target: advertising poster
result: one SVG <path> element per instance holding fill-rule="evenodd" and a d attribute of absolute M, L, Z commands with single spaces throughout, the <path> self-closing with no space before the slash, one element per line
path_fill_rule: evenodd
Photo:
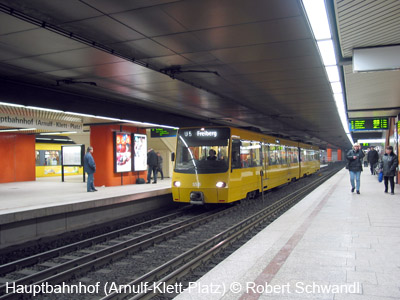
<path fill-rule="evenodd" d="M 135 152 L 134 159 L 134 170 L 137 171 L 143 171 L 147 170 L 147 136 L 142 134 L 134 134 L 134 154 Z"/>
<path fill-rule="evenodd" d="M 82 147 L 81 145 L 77 145 L 75 146 L 62 146 L 62 151 L 63 165 L 72 166 L 81 166 L 82 164 Z"/>
<path fill-rule="evenodd" d="M 131 143 L 131 134 L 129 133 L 118 132 L 116 133 L 115 134 L 115 172 L 118 173 L 124 172 L 128 172 L 132 171 L 132 167 L 131 156 L 132 152 Z"/>

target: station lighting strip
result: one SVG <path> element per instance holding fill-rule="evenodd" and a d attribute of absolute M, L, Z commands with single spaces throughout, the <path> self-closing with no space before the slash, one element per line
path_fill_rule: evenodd
<path fill-rule="evenodd" d="M 180 128 L 176 127 L 165 125 L 151 123 L 145 122 L 135 121 L 123 119 L 113 118 L 103 116 L 99 116 L 87 114 L 78 113 L 66 111 L 51 109 L 44 108 L 32 106 L 28 106 L 10 103 L 2 102 L 0 102 L 0 105 L 15 107 L 30 109 L 43 111 L 50 112 L 61 113 L 78 116 L 109 120 L 116 122 L 129 123 L 139 125 L 168 128 L 173 129 L 178 129 Z M 10 129 L 0 130 L 0 132 L 11 131 L 34 130 L 36 130 L 36 128 L 32 128 L 28 129 Z M 58 133 L 58 132 L 55 134 L 76 133 L 74 132 L 64 132 Z"/>
<path fill-rule="evenodd" d="M 303 6 L 307 15 L 308 20 L 311 26 L 319 51 L 323 63 L 329 80 L 340 119 L 345 132 L 349 140 L 352 144 L 354 143 L 350 133 L 344 99 L 344 95 L 339 73 L 338 63 L 336 57 L 329 23 L 327 13 L 327 11 L 324 0 L 302 0 Z"/>

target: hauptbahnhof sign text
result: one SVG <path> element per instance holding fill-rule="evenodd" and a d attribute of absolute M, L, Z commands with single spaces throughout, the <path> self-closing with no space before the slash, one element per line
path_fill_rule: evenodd
<path fill-rule="evenodd" d="M 63 131 L 70 131 L 83 132 L 83 123 L 77 122 L 61 121 L 48 119 L 37 117 L 16 116 L 14 115 L 0 113 L 0 126 L 6 127 L 23 128 L 32 128 L 48 130 Z"/>

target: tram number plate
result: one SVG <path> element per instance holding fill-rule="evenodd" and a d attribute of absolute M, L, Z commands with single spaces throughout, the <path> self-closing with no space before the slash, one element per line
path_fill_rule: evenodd
<path fill-rule="evenodd" d="M 201 183 L 199 182 L 193 182 L 192 186 L 193 184 L 193 187 L 197 187 L 198 189 L 201 185 Z"/>

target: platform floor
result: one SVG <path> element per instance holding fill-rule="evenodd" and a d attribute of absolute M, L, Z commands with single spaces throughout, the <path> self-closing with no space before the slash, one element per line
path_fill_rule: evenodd
<path fill-rule="evenodd" d="M 99 191 L 91 193 L 86 192 L 86 183 L 82 182 L 83 180 L 82 176 L 66 177 L 66 182 L 61 182 L 61 178 L 41 178 L 36 181 L 26 182 L 17 182 L 0 184 L 0 225 L 6 223 L 16 220 L 21 220 L 29 218 L 33 216 L 53 214 L 68 211 L 101 206 L 123 201 L 125 196 L 137 195 L 138 200 L 140 198 L 156 196 L 164 194 L 171 193 L 171 179 L 167 178 L 163 180 L 159 179 L 157 184 L 139 184 L 110 187 L 96 187 Z"/>
<path fill-rule="evenodd" d="M 384 185 L 368 172 L 363 172 L 361 178 L 361 196 L 351 192 L 348 170 L 343 169 L 275 221 L 235 252 L 202 277 L 188 289 L 174 299 L 180 300 L 197 299 L 262 299 L 283 299 L 356 300 L 360 299 L 377 300 L 400 299 L 400 187 L 396 184 L 395 195 L 384 194 Z"/>

